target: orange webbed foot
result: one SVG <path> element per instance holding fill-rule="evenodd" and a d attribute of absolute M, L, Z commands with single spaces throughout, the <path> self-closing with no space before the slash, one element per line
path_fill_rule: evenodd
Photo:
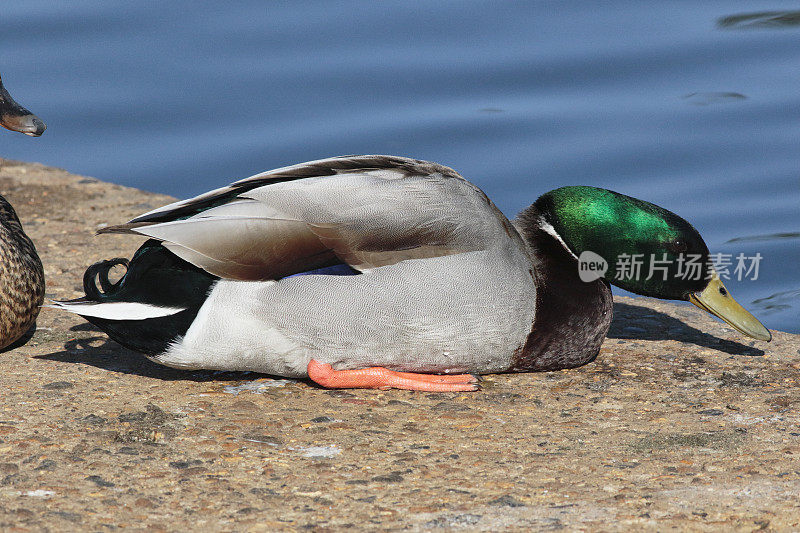
<path fill-rule="evenodd" d="M 469 374 L 445 375 L 423 374 L 393 371 L 382 367 L 372 367 L 354 370 L 334 370 L 331 365 L 319 362 L 312 359 L 309 363 L 307 368 L 309 379 L 326 388 L 363 388 L 386 389 L 392 388 L 436 392 L 446 392 L 475 391 L 480 389 L 477 376 Z"/>

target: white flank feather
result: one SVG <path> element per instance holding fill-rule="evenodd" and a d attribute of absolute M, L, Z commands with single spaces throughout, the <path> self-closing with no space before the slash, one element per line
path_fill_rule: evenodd
<path fill-rule="evenodd" d="M 89 302 L 60 302 L 56 301 L 44 307 L 59 308 L 76 314 L 112 320 L 139 320 L 169 316 L 185 310 L 185 308 L 165 307 L 151 305 L 142 303 L 126 302 L 93 303 Z"/>

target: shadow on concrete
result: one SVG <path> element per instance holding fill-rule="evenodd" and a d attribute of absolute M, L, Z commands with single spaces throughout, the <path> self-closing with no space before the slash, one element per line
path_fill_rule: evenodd
<path fill-rule="evenodd" d="M 268 376 L 253 372 L 240 372 L 205 370 L 184 370 L 172 368 L 152 362 L 142 354 L 126 349 L 109 338 L 92 324 L 87 323 L 71 327 L 70 332 L 95 332 L 97 336 L 74 339 L 65 343 L 62 351 L 36 356 L 36 358 L 71 363 L 79 363 L 97 367 L 105 370 L 170 381 L 188 380 L 198 382 L 252 380 Z"/>
<path fill-rule="evenodd" d="M 626 303 L 614 302 L 614 317 L 607 338 L 629 340 L 675 340 L 696 345 L 702 347 L 717 350 L 733 355 L 759 357 L 764 355 L 766 351 L 734 341 L 719 338 L 695 328 L 676 318 L 648 307 L 633 305 Z M 640 321 L 643 315 L 649 319 L 646 326 L 642 326 Z"/>
<path fill-rule="evenodd" d="M 0 354 L 4 353 L 24 345 L 33 337 L 37 329 L 36 322 L 34 322 L 27 332 L 18 339 L 11 344 L 0 350 Z"/>

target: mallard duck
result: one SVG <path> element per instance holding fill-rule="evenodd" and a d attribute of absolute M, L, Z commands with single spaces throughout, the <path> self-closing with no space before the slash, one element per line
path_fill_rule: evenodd
<path fill-rule="evenodd" d="M 17 340 L 29 330 L 36 320 L 43 302 L 45 290 L 45 281 L 42 263 L 31 240 L 25 233 L 13 207 L 4 197 L 0 196 L 0 349 L 5 348 Z"/>
<path fill-rule="evenodd" d="M 11 96 L 2 84 L 2 79 L 0 76 L 0 125 L 7 129 L 23 133 L 30 136 L 39 136 L 45 131 L 46 127 L 45 123 L 38 117 L 17 103 Z"/>
<path fill-rule="evenodd" d="M 25 233 L 13 207 L 6 199 L 0 196 L 0 349 L 7 347 L 28 331 L 35 321 L 43 302 L 45 287 L 43 268 L 32 241 Z M 34 136 L 39 136 L 45 129 L 44 123 L 37 117 L 16 103 L 2 85 L 0 78 L 0 125 L 10 130 L 17 131 Z"/>
<path fill-rule="evenodd" d="M 86 318 L 124 346 L 145 353 L 156 362 L 176 368 L 252 371 L 293 378 L 307 377 L 325 387 L 399 388 L 438 391 L 477 390 L 476 374 L 556 370 L 580 366 L 594 360 L 612 321 L 611 283 L 638 294 L 691 301 L 753 338 L 770 340 L 770 332 L 732 299 L 708 262 L 709 250 L 696 230 L 682 218 L 655 205 L 608 190 L 591 187 L 564 187 L 544 194 L 511 223 L 480 189 L 449 168 L 438 164 L 401 157 L 372 155 L 339 157 L 309 162 L 262 173 L 201 195 L 159 208 L 102 232 L 129 233 L 149 237 L 130 260 L 114 259 L 90 266 L 84 277 L 85 297 L 55 304 Z M 611 260 L 624 254 L 652 254 L 677 261 L 679 254 L 700 254 L 703 272 L 699 279 L 682 279 L 671 265 L 664 279 L 617 279 L 614 269 L 587 282 L 580 280 L 578 259 L 585 250 Z M 111 283 L 108 271 L 119 264 L 128 268 L 119 281 Z"/>

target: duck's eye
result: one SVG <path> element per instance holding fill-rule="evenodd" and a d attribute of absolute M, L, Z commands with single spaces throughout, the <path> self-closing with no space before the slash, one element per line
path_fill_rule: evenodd
<path fill-rule="evenodd" d="M 686 251 L 688 247 L 686 241 L 680 239 L 676 239 L 669 242 L 665 245 L 669 250 L 675 253 L 682 253 Z"/>
<path fill-rule="evenodd" d="M 723 296 L 727 296 L 728 293 L 725 287 L 723 286 L 722 285 L 719 289 L 719 293 Z"/>

